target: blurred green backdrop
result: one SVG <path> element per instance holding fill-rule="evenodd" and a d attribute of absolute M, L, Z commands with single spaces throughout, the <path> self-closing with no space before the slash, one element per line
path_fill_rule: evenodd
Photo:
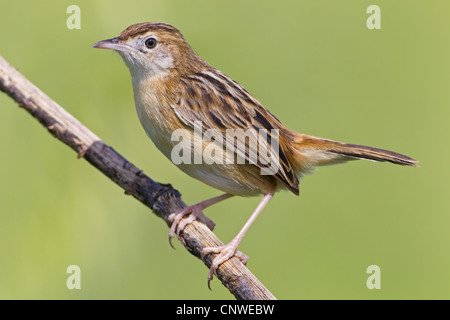
<path fill-rule="evenodd" d="M 250 257 L 248 266 L 279 299 L 450 299 L 450 174 L 449 169 L 450 37 L 449 2 L 411 0 L 283 1 L 132 0 L 128 1 L 86 0 L 75 1 L 81 9 L 81 30 L 68 30 L 66 8 L 74 1 L 0 1 L 0 54 L 32 81 L 104 140 L 157 181 L 171 183 L 182 192 L 184 201 L 191 204 L 220 193 L 177 170 L 152 144 L 140 126 L 135 112 L 129 73 L 119 56 L 111 52 L 91 49 L 92 43 L 118 35 L 129 24 L 147 21 L 167 22 L 179 28 L 199 55 L 243 85 L 291 129 L 336 140 L 384 148 L 407 154 L 421 161 L 421 168 L 407 168 L 364 161 L 322 168 L 302 180 L 300 198 L 286 192 L 278 194 L 249 231 L 240 248 Z M 35 120 L 4 94 L 0 94 L 0 299 L 232 299 L 231 294 L 215 279 L 210 292 L 206 285 L 207 268 L 176 243 L 177 251 L 170 248 L 165 224 L 83 160 L 77 160 L 74 152 L 55 139 Z M 217 224 L 216 233 L 227 243 L 239 230 L 260 199 L 230 199 L 205 211 Z M 381 7 L 381 30 L 368 30 L 366 9 L 372 3 Z M 73 263 L 81 268 L 81 290 L 68 290 L 66 268 Z M 366 268 L 374 264 L 381 268 L 381 290 L 368 290 Z"/>

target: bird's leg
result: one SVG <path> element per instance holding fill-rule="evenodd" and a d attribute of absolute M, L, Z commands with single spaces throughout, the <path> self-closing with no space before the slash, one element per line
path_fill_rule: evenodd
<path fill-rule="evenodd" d="M 192 222 L 197 219 L 207 225 L 209 229 L 213 229 L 215 225 L 210 219 L 203 214 L 202 210 L 210 206 L 219 202 L 228 199 L 234 195 L 226 193 L 222 195 L 209 199 L 187 207 L 177 212 L 170 214 L 168 218 L 171 223 L 172 223 L 169 232 L 169 242 L 173 248 L 171 240 L 175 235 L 179 236 L 179 233 L 183 230 L 186 225 Z M 186 219 L 182 219 L 187 215 L 189 215 Z"/>
<path fill-rule="evenodd" d="M 256 219 L 273 196 L 275 192 L 271 191 L 271 192 L 265 194 L 255 210 L 250 217 L 238 234 L 226 245 L 218 247 L 204 248 L 202 251 L 202 256 L 211 253 L 219 253 L 212 261 L 210 269 L 208 276 L 208 287 L 214 275 L 217 275 L 216 271 L 220 264 L 235 256 L 241 260 L 245 264 L 247 263 L 248 257 L 242 253 L 237 250 L 238 246 L 242 240 L 248 230 L 252 224 Z"/>

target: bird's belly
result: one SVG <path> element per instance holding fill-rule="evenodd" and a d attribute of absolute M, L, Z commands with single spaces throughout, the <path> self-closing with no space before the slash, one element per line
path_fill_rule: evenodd
<path fill-rule="evenodd" d="M 251 179 L 246 178 L 241 175 L 236 177 L 234 174 L 237 170 L 229 165 L 215 164 L 180 164 L 176 166 L 184 172 L 195 179 L 199 180 L 212 187 L 225 192 L 228 193 L 241 196 L 255 196 L 264 193 L 262 184 L 252 183 Z"/>

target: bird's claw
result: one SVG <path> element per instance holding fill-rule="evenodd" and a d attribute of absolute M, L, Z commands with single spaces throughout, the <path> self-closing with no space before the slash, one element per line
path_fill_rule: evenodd
<path fill-rule="evenodd" d="M 210 283 L 214 276 L 217 276 L 217 270 L 220 265 L 233 257 L 237 257 L 245 266 L 248 261 L 248 256 L 237 250 L 237 244 L 230 242 L 229 244 L 222 246 L 216 247 L 212 247 L 204 248 L 201 253 L 202 259 L 209 253 L 214 253 L 219 254 L 213 258 L 208 275 L 208 287 L 211 291 Z"/>
<path fill-rule="evenodd" d="M 169 232 L 169 242 L 173 249 L 172 239 L 176 236 L 179 237 L 181 232 L 187 225 L 191 223 L 195 220 L 199 220 L 201 222 L 205 223 L 211 231 L 215 226 L 214 222 L 204 215 L 202 211 L 203 208 L 197 204 L 196 205 L 188 206 L 179 211 L 176 212 L 169 215 L 168 219 L 171 224 Z M 190 215 L 186 218 L 183 218 L 187 215 Z"/>

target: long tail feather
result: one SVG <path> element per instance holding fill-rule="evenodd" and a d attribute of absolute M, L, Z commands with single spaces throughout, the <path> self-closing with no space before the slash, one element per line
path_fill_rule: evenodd
<path fill-rule="evenodd" d="M 390 162 L 396 164 L 408 166 L 417 166 L 418 161 L 412 158 L 402 154 L 382 149 L 359 145 L 341 143 L 337 143 L 336 146 L 332 146 L 326 151 L 334 153 L 345 156 L 357 158 L 361 159 L 365 159 L 384 162 L 383 161 Z"/>
<path fill-rule="evenodd" d="M 412 158 L 402 154 L 382 149 L 367 146 L 343 143 L 302 134 L 296 133 L 292 140 L 290 158 L 296 171 L 307 172 L 313 167 L 340 163 L 355 159 L 364 159 L 381 162 L 385 161 L 405 166 L 418 166 L 418 161 Z"/>

